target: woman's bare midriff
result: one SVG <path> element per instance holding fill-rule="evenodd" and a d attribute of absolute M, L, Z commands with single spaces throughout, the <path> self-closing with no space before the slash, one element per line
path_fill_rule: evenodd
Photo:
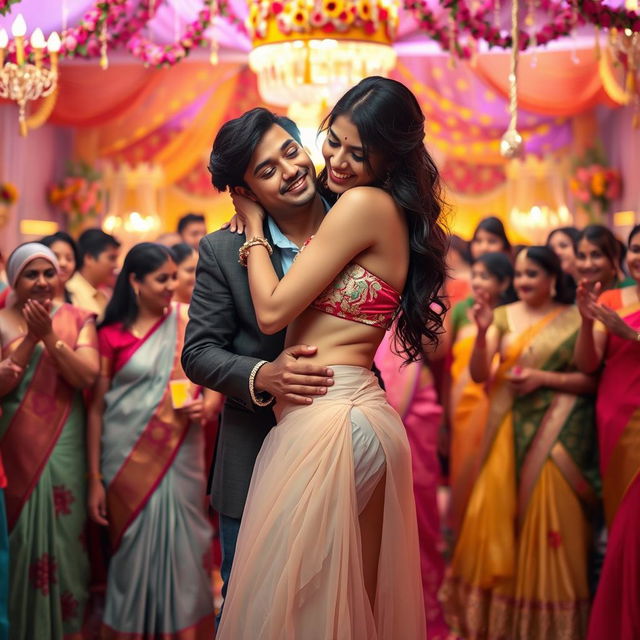
<path fill-rule="evenodd" d="M 286 346 L 292 346 L 298 344 L 312 345 L 317 347 L 317 354 L 305 359 L 312 363 L 322 365 L 349 365 L 370 368 L 377 348 L 384 334 L 384 329 L 379 328 L 336 317 L 313 309 L 308 309 L 289 325 L 286 336 Z"/>

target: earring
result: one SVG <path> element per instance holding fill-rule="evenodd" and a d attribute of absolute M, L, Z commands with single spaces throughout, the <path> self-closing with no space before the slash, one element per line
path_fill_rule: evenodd
<path fill-rule="evenodd" d="M 384 189 L 390 191 L 392 182 L 391 178 L 391 174 L 390 170 L 388 170 L 382 184 L 383 188 Z"/>
<path fill-rule="evenodd" d="M 554 299 L 557 295 L 556 283 L 555 279 L 552 283 L 551 289 L 550 292 L 551 298 Z"/>

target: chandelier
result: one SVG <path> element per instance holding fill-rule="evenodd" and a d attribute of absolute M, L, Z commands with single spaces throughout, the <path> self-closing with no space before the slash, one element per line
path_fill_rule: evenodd
<path fill-rule="evenodd" d="M 56 32 L 52 32 L 46 43 L 40 27 L 34 30 L 30 40 L 33 51 L 34 62 L 27 62 L 25 58 L 25 37 L 27 30 L 27 25 L 23 17 L 20 13 L 13 22 L 11 30 L 15 41 L 15 63 L 9 61 L 5 62 L 5 52 L 8 51 L 9 39 L 5 30 L 0 28 L 0 97 L 9 99 L 17 102 L 19 110 L 19 121 L 21 135 L 26 136 L 28 128 L 26 114 L 27 102 L 50 96 L 55 90 L 57 85 L 57 58 L 61 43 L 59 36 Z M 43 58 L 46 49 L 49 53 L 50 61 L 50 68 L 43 65 Z"/>
<path fill-rule="evenodd" d="M 257 75 L 259 92 L 265 102 L 277 106 L 324 104 L 332 103 L 348 89 L 363 78 L 372 75 L 387 75 L 395 65 L 396 55 L 391 45 L 396 33 L 398 21 L 397 4 L 390 0 L 280 0 L 270 2 L 263 0 L 250 0 L 247 28 L 254 44 L 249 56 L 249 66 Z"/>

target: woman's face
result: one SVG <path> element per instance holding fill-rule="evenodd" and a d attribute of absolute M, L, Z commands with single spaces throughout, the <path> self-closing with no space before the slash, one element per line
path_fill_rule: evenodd
<path fill-rule="evenodd" d="M 132 285 L 138 292 L 138 299 L 139 305 L 154 314 L 161 315 L 171 302 L 177 285 L 177 267 L 172 259 L 168 259 L 162 266 L 146 275 L 141 282 L 132 279 Z"/>
<path fill-rule="evenodd" d="M 177 277 L 176 298 L 180 301 L 189 304 L 195 284 L 195 275 L 198 256 L 196 252 L 192 251 L 193 252 L 177 266 Z"/>
<path fill-rule="evenodd" d="M 494 252 L 505 252 L 505 247 L 503 241 L 500 237 L 483 229 L 476 230 L 476 232 L 471 242 L 471 252 L 474 260 L 487 253 Z"/>
<path fill-rule="evenodd" d="M 626 258 L 630 275 L 640 284 L 640 231 L 630 238 L 628 250 Z"/>
<path fill-rule="evenodd" d="M 569 236 L 562 232 L 555 232 L 550 239 L 548 245 L 556 254 L 560 260 L 563 272 L 573 275 L 575 264 L 575 254 L 573 242 Z"/>
<path fill-rule="evenodd" d="M 76 270 L 76 265 L 75 258 L 72 247 L 67 243 L 59 239 L 50 246 L 57 259 L 59 264 L 59 274 L 61 285 L 62 283 L 63 287 Z"/>
<path fill-rule="evenodd" d="M 598 246 L 584 238 L 579 241 L 577 248 L 575 265 L 578 278 L 587 280 L 590 284 L 601 283 L 603 289 L 607 289 L 617 279 L 617 270 L 610 260 Z"/>
<path fill-rule="evenodd" d="M 369 152 L 367 162 L 364 157 L 362 144 L 358 130 L 349 118 L 343 115 L 338 115 L 329 128 L 322 149 L 327 171 L 327 185 L 332 192 L 340 194 L 353 187 L 369 185 L 378 180 L 382 166 L 382 159 L 375 152 Z"/>
<path fill-rule="evenodd" d="M 56 269 L 50 261 L 43 258 L 35 258 L 24 267 L 16 282 L 15 291 L 18 301 L 22 304 L 29 299 L 34 299 L 41 303 L 52 300 L 57 292 L 60 285 L 60 280 Z"/>
<path fill-rule="evenodd" d="M 523 250 L 518 255 L 515 262 L 514 287 L 516 291 L 518 298 L 526 304 L 532 307 L 537 307 L 542 305 L 551 301 L 552 297 L 552 290 L 555 284 L 553 276 L 548 273 L 537 263 L 527 257 L 527 251 Z"/>
<path fill-rule="evenodd" d="M 473 264 L 471 270 L 471 287 L 474 297 L 477 297 L 479 293 L 484 292 L 488 293 L 493 303 L 496 303 L 499 297 L 505 288 L 505 285 L 499 281 L 497 277 L 491 273 L 483 263 L 478 261 Z"/>

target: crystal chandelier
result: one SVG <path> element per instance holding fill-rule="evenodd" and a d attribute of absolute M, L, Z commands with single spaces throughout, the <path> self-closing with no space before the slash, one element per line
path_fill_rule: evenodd
<path fill-rule="evenodd" d="M 392 0 L 373 2 L 366 0 L 283 0 L 279 2 L 265 2 L 261 0 L 250 0 L 247 27 L 253 43 L 253 48 L 249 55 L 249 65 L 258 76 L 258 89 L 263 100 L 272 105 L 290 107 L 294 104 L 330 104 L 365 76 L 387 75 L 395 65 L 396 55 L 391 45 L 396 32 L 398 20 L 397 4 Z"/>
<path fill-rule="evenodd" d="M 15 41 L 16 63 L 5 61 L 5 53 L 8 49 L 9 41 L 8 35 L 4 29 L 0 29 L 0 97 L 12 100 L 18 104 L 20 129 L 21 135 L 26 136 L 28 128 L 26 114 L 26 108 L 27 102 L 46 97 L 52 94 L 57 86 L 57 59 L 61 44 L 59 36 L 56 32 L 52 32 L 46 43 L 41 28 L 37 28 L 33 31 L 30 42 L 34 55 L 34 62 L 26 62 L 25 57 L 25 45 L 24 40 L 27 30 L 27 26 L 23 17 L 20 13 L 13 22 L 11 31 Z M 45 50 L 49 51 L 50 67 L 44 66 L 43 61 Z"/>

